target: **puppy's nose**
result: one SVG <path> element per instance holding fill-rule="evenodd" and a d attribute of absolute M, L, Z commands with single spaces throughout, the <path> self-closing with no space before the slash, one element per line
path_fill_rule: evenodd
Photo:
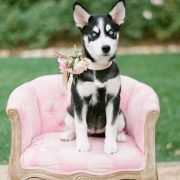
<path fill-rule="evenodd" d="M 104 45 L 103 47 L 102 45 L 102 50 L 104 53 L 108 53 L 110 50 L 110 46 L 108 45 Z"/>

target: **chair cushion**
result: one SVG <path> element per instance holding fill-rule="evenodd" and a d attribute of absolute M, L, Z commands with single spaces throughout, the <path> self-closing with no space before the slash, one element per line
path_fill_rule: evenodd
<path fill-rule="evenodd" d="M 143 170 L 145 167 L 145 157 L 135 144 L 133 139 L 129 135 L 126 142 L 118 143 L 119 147 L 119 152 L 112 155 L 108 155 L 103 152 L 104 142 L 104 138 L 89 137 L 91 148 L 90 152 L 80 152 L 76 151 L 75 141 L 64 142 L 60 141 L 60 132 L 54 132 L 52 133 L 46 133 L 35 137 L 32 141 L 31 145 L 22 153 L 21 158 L 21 164 L 22 168 L 27 169 L 42 169 L 58 174 L 71 174 L 79 172 L 85 172 L 90 174 L 103 175 L 116 172 L 123 171 L 134 171 Z"/>

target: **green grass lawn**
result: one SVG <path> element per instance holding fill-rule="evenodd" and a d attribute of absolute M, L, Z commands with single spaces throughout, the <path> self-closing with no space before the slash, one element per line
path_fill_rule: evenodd
<path fill-rule="evenodd" d="M 157 161 L 175 161 L 180 160 L 180 156 L 177 150 L 180 150 L 180 53 L 175 54 L 146 55 L 133 55 L 119 56 L 117 59 L 121 70 L 121 74 L 124 74 L 130 76 L 150 85 L 154 88 L 158 95 L 160 99 L 161 109 L 161 114 L 156 127 L 156 143 Z M 10 124 L 6 115 L 5 112 L 6 105 L 9 95 L 13 89 L 25 82 L 42 75 L 53 74 L 59 73 L 58 69 L 58 65 L 55 59 L 31 59 L 9 58 L 0 59 L 0 164 L 5 164 L 7 163 L 10 150 L 10 139 L 11 133 L 10 128 Z"/>

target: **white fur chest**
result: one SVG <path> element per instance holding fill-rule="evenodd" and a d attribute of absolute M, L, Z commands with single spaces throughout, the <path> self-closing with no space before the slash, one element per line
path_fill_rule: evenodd
<path fill-rule="evenodd" d="M 98 94 L 97 93 L 97 89 L 101 88 L 105 88 L 106 90 L 106 94 L 109 94 L 115 96 L 119 93 L 120 83 L 120 77 L 119 75 L 115 77 L 115 78 L 107 80 L 107 81 L 103 83 L 99 81 L 96 79 L 95 78 L 93 82 L 87 81 L 85 82 L 79 81 L 77 85 L 77 90 L 81 98 L 92 96 L 91 100 L 91 104 L 96 104 L 97 100 L 97 98 L 96 98 Z"/>

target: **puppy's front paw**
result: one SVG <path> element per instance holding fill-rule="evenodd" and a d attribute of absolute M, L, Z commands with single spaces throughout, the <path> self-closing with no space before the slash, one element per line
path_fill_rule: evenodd
<path fill-rule="evenodd" d="M 60 135 L 61 142 L 62 141 L 69 141 L 75 139 L 75 135 L 76 136 L 74 131 L 64 131 L 66 132 L 62 132 Z"/>
<path fill-rule="evenodd" d="M 117 142 L 125 142 L 127 140 L 127 136 L 126 135 L 123 131 L 117 134 Z"/>
<path fill-rule="evenodd" d="M 76 147 L 78 151 L 83 152 L 89 151 L 90 149 L 90 145 L 88 141 L 80 141 L 76 143 Z"/>
<path fill-rule="evenodd" d="M 118 148 L 117 143 L 105 142 L 104 151 L 106 154 L 113 154 L 117 152 L 118 152 Z"/>

